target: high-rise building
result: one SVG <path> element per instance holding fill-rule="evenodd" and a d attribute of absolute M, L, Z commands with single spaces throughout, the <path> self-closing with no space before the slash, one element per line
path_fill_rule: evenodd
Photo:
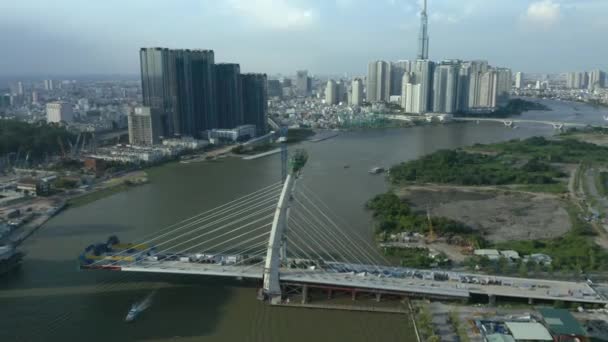
<path fill-rule="evenodd" d="M 17 95 L 19 96 L 23 96 L 24 94 L 24 86 L 22 82 L 20 80 L 17 84 Z"/>
<path fill-rule="evenodd" d="M 459 69 L 460 61 L 447 61 L 439 65 L 435 68 L 433 80 L 433 111 L 439 113 L 453 113 L 457 111 L 457 98 Z"/>
<path fill-rule="evenodd" d="M 593 90 L 606 87 L 605 86 L 605 74 L 603 71 L 599 70 L 594 70 L 589 73 L 589 77 L 588 88 L 591 90 Z"/>
<path fill-rule="evenodd" d="M 363 82 L 360 78 L 356 78 L 352 81 L 351 90 L 350 104 L 354 106 L 359 106 L 363 104 Z"/>
<path fill-rule="evenodd" d="M 427 0 L 423 0 L 423 8 L 420 15 L 421 17 L 421 23 L 419 37 L 419 43 L 418 60 L 428 60 L 429 46 L 428 26 L 427 5 Z"/>
<path fill-rule="evenodd" d="M 346 83 L 342 80 L 341 80 L 337 82 L 336 83 L 336 87 L 337 103 L 346 103 L 348 100 L 348 88 Z"/>
<path fill-rule="evenodd" d="M 39 99 L 38 98 L 38 92 L 36 91 L 32 91 L 31 95 L 32 97 L 32 103 L 34 104 L 38 104 Z"/>
<path fill-rule="evenodd" d="M 250 74 L 241 74 L 241 81 L 243 100 L 244 123 L 254 125 L 256 126 L 256 136 L 262 136 L 268 132 L 268 97 L 267 78 L 266 74 Z"/>
<path fill-rule="evenodd" d="M 283 93 L 282 86 L 281 82 L 278 80 L 268 80 L 267 86 L 268 90 L 268 96 L 271 97 L 282 97 Z"/>
<path fill-rule="evenodd" d="M 328 105 L 334 105 L 338 103 L 337 89 L 337 85 L 335 81 L 333 80 L 328 80 L 325 91 L 325 103 Z"/>
<path fill-rule="evenodd" d="M 512 73 L 510 69 L 506 68 L 497 68 L 497 92 L 496 96 L 497 96 L 496 102 L 498 107 L 507 105 L 510 99 L 510 93 L 512 82 Z"/>
<path fill-rule="evenodd" d="M 240 78 L 240 67 L 238 64 L 226 63 L 215 65 L 215 80 L 216 98 L 218 121 L 218 127 L 224 129 L 229 129 L 234 128 L 244 123 L 243 111 L 241 79 Z"/>
<path fill-rule="evenodd" d="M 464 63 L 460 65 L 458 73 L 457 98 L 456 112 L 466 112 L 469 107 L 469 90 L 470 83 L 471 65 L 468 63 Z"/>
<path fill-rule="evenodd" d="M 391 79 L 390 81 L 391 73 L 391 64 L 385 61 L 373 61 L 368 66 L 367 89 L 367 98 L 368 102 L 379 102 L 381 101 L 388 102 L 390 95 Z"/>
<path fill-rule="evenodd" d="M 523 73 L 521 72 L 517 72 L 515 76 L 515 88 L 518 89 L 522 89 L 523 83 Z"/>
<path fill-rule="evenodd" d="M 402 96 L 401 100 L 402 106 L 405 112 L 413 114 L 421 114 L 425 112 L 423 108 L 424 100 L 422 96 L 422 84 L 416 82 L 416 74 L 412 72 L 406 72 L 403 77 L 402 82 Z"/>
<path fill-rule="evenodd" d="M 173 50 L 165 48 L 141 48 L 140 53 L 143 105 L 158 110 L 162 129 L 162 135 L 167 137 L 175 135 L 200 136 L 203 131 L 217 127 L 217 121 L 214 91 L 214 52 L 210 50 Z"/>
<path fill-rule="evenodd" d="M 53 80 L 44 80 L 44 89 L 47 91 L 52 91 L 54 88 Z"/>
<path fill-rule="evenodd" d="M 434 62 L 427 60 L 417 60 L 415 64 L 413 69 L 415 84 L 420 84 L 419 94 L 420 96 L 420 109 L 419 113 L 426 113 L 432 109 L 432 102 L 433 98 L 432 93 Z"/>
<path fill-rule="evenodd" d="M 135 107 L 132 112 L 128 116 L 128 121 L 129 143 L 132 145 L 151 146 L 160 143 L 161 133 L 160 109 L 148 107 Z"/>
<path fill-rule="evenodd" d="M 589 81 L 589 76 L 587 72 L 571 72 L 573 73 L 568 73 L 567 86 L 568 88 L 575 89 L 583 89 L 588 87 Z"/>
<path fill-rule="evenodd" d="M 52 123 L 67 122 L 71 122 L 73 119 L 73 111 L 72 106 L 70 103 L 63 101 L 59 101 L 55 102 L 47 103 L 46 108 L 47 122 Z"/>
<path fill-rule="evenodd" d="M 479 100 L 480 92 L 480 87 L 481 75 L 487 71 L 489 67 L 487 61 L 471 61 L 464 64 L 469 70 L 469 87 L 467 109 L 478 107 L 480 106 L 480 98 Z"/>
<path fill-rule="evenodd" d="M 367 102 L 378 102 L 377 87 L 378 81 L 377 64 L 377 60 L 368 64 L 367 85 L 366 83 L 367 97 Z"/>
<path fill-rule="evenodd" d="M 401 60 L 399 61 L 391 63 L 390 88 L 390 95 L 393 96 L 397 95 L 401 95 L 402 87 L 402 79 L 405 72 L 411 72 L 411 62 L 407 60 Z"/>
<path fill-rule="evenodd" d="M 308 71 L 304 70 L 300 70 L 302 71 L 297 71 L 296 76 L 296 94 L 299 96 L 309 96 L 311 91 L 311 81 L 308 76 Z"/>

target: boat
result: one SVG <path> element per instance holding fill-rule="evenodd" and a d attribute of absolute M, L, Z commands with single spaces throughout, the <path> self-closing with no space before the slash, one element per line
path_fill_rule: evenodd
<path fill-rule="evenodd" d="M 20 266 L 21 265 L 24 254 L 16 249 L 10 245 L 0 246 L 0 276 L 1 276 Z"/>
<path fill-rule="evenodd" d="M 344 169 L 346 169 L 350 168 L 350 165 L 344 165 Z"/>
<path fill-rule="evenodd" d="M 370 175 L 371 174 L 379 174 L 385 172 L 385 168 L 381 167 L 375 167 L 369 170 Z"/>
<path fill-rule="evenodd" d="M 143 301 L 137 302 L 132 305 L 125 318 L 125 322 L 129 323 L 134 321 L 140 314 L 150 306 L 155 292 L 151 292 Z"/>

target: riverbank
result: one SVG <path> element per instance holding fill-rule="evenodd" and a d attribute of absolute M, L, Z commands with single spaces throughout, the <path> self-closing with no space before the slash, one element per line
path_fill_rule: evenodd
<path fill-rule="evenodd" d="M 67 199 L 66 205 L 71 208 L 85 205 L 120 192 L 126 191 L 136 186 L 146 184 L 149 182 L 148 177 L 145 171 L 136 171 L 111 179 L 100 184 L 89 190 L 86 190 L 82 193 L 69 196 Z"/>
<path fill-rule="evenodd" d="M 453 151 L 441 151 L 392 167 L 389 178 L 395 195 L 378 196 L 367 205 L 374 213 L 378 233 L 386 251 L 408 265 L 423 262 L 426 267 L 437 265 L 434 255 L 450 256 L 454 267 L 470 267 L 492 273 L 528 275 L 533 269 L 535 275 L 580 270 L 587 272 L 608 270 L 608 254 L 601 246 L 608 246 L 608 239 L 600 227 L 594 227 L 597 220 L 580 202 L 581 198 L 570 190 L 575 179 L 579 179 L 576 166 L 582 161 L 604 166 L 608 161 L 608 148 L 586 142 L 580 137 L 586 134 L 579 131 L 579 141 L 568 135 L 555 139 L 531 138 L 526 140 L 473 146 Z M 514 251 L 513 257 L 496 257 L 492 263 L 487 257 L 472 254 L 477 249 L 504 251 Z M 415 259 L 400 248 L 417 249 Z M 586 176 L 595 183 L 598 176 Z"/>

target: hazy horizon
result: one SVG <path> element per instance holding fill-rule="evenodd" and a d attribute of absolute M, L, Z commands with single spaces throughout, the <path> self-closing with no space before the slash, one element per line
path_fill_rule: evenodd
<path fill-rule="evenodd" d="M 368 61 L 379 59 L 389 60 L 414 59 L 416 55 L 419 20 L 419 0 L 228 0 L 224 1 L 200 0 L 185 0 L 178 3 L 155 0 L 122 2 L 111 0 L 100 2 L 22 0 L 18 3 L 0 3 L 0 28 L 4 33 L 0 38 L 4 53 L 0 63 L 0 76 L 33 75 L 139 75 L 139 47 L 201 48 L 214 50 L 217 62 L 238 62 L 244 72 L 262 72 L 270 74 L 294 74 L 297 69 L 306 69 L 315 74 L 365 74 Z M 487 59 L 491 64 L 529 73 L 556 73 L 608 68 L 608 45 L 601 43 L 602 33 L 608 31 L 608 22 L 604 18 L 608 10 L 608 1 L 597 0 L 429 0 L 430 59 Z"/>

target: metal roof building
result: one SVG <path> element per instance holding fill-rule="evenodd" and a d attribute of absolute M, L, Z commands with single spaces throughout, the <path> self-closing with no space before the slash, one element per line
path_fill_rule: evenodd
<path fill-rule="evenodd" d="M 505 324 L 511 333 L 513 337 L 516 341 L 553 341 L 553 337 L 542 324 L 535 322 L 505 322 Z"/>
<path fill-rule="evenodd" d="M 545 308 L 539 308 L 538 310 L 543 317 L 543 320 L 545 324 L 556 339 L 556 341 L 571 341 L 575 337 L 582 338 L 586 336 L 586 332 L 583 328 L 568 310 L 563 309 Z"/>

